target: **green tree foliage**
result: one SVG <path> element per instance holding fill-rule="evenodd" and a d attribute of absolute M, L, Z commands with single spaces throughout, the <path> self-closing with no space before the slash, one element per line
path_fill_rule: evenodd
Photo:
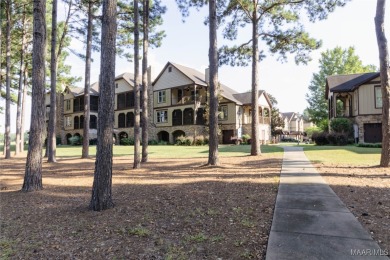
<path fill-rule="evenodd" d="M 272 107 L 271 112 L 271 135 L 274 136 L 275 136 L 282 133 L 281 132 L 280 129 L 283 129 L 285 125 L 284 121 L 278 108 L 277 107 L 278 102 L 274 96 L 268 93 L 267 94 L 271 102 Z"/>
<path fill-rule="evenodd" d="M 309 91 L 306 96 L 307 102 L 310 104 L 307 110 L 311 121 L 318 125 L 318 126 L 328 124 L 324 122 L 328 119 L 328 102 L 325 98 L 325 93 L 326 77 L 332 75 L 348 74 L 368 72 L 376 71 L 376 67 L 373 65 L 363 65 L 363 63 L 355 51 L 354 47 L 350 47 L 346 49 L 339 47 L 334 48 L 334 49 L 323 52 L 319 61 L 319 72 L 313 74 L 309 87 Z"/>

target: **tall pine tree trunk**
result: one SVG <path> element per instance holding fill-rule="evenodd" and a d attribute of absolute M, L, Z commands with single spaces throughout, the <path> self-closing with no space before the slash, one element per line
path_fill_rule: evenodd
<path fill-rule="evenodd" d="M 20 154 L 21 150 L 21 144 L 19 143 L 23 142 L 22 132 L 22 121 L 21 114 L 22 110 L 23 88 L 24 66 L 25 66 L 24 61 L 25 52 L 26 46 L 26 33 L 25 29 L 26 17 L 25 9 L 24 7 L 22 22 L 22 43 L 20 59 L 19 83 L 18 92 L 17 110 L 16 127 L 16 136 L 15 155 L 16 155 Z"/>
<path fill-rule="evenodd" d="M 389 54 L 386 36 L 385 35 L 385 12 L 386 0 L 377 0 L 377 5 L 375 21 L 376 33 L 379 51 L 380 65 L 381 88 L 382 90 L 382 149 L 380 162 L 380 166 L 385 167 L 390 167 L 390 89 L 389 78 L 390 74 L 389 67 Z"/>
<path fill-rule="evenodd" d="M 6 99 L 5 122 L 5 159 L 11 159 L 11 150 L 10 146 L 11 142 L 10 131 L 10 116 L 11 118 L 10 110 L 11 96 L 10 98 L 11 78 L 11 16 L 12 10 L 11 1 L 7 0 L 6 3 L 6 40 Z"/>
<path fill-rule="evenodd" d="M 115 46 L 116 34 L 116 0 L 103 0 L 103 6 L 101 44 L 101 54 L 100 77 L 99 81 L 100 93 L 99 106 L 98 110 L 97 149 L 91 202 L 89 208 L 95 211 L 105 210 L 114 206 L 112 199 L 112 168 L 113 146 L 114 109 L 115 85 L 115 58 L 116 50 Z"/>
<path fill-rule="evenodd" d="M 57 83 L 57 58 L 56 54 L 57 36 L 57 0 L 53 0 L 52 5 L 52 22 L 51 45 L 51 60 L 50 64 L 51 82 L 50 102 L 49 123 L 47 140 L 48 144 L 47 151 L 48 158 L 48 162 L 56 162 L 56 133 L 57 111 L 57 91 L 56 87 Z"/>
<path fill-rule="evenodd" d="M 24 74 L 23 78 L 24 82 L 22 103 L 21 120 L 21 134 L 20 151 L 23 152 L 24 152 L 24 142 L 25 124 L 25 114 L 27 103 L 27 95 L 28 89 L 27 85 L 28 81 L 28 63 L 26 62 L 24 70 Z"/>
<path fill-rule="evenodd" d="M 45 17 L 46 9 L 46 0 L 34 0 L 33 4 L 34 6 L 34 11 L 33 15 L 34 19 L 33 26 L 33 50 L 32 87 L 32 95 L 31 118 L 29 141 L 29 147 L 27 157 L 24 181 L 22 191 L 26 192 L 42 189 L 42 144 L 45 127 L 45 60 L 46 38 L 46 21 Z"/>
<path fill-rule="evenodd" d="M 218 146 L 218 83 L 218 73 L 217 34 L 217 25 L 216 4 L 216 0 L 210 0 L 209 3 L 209 55 L 210 87 L 209 85 L 210 97 L 209 130 L 209 152 L 208 165 L 219 165 Z"/>
<path fill-rule="evenodd" d="M 256 7 L 253 12 L 252 21 L 252 80 L 252 125 L 251 148 L 251 155 L 257 155 L 261 154 L 260 148 L 259 131 L 259 113 L 258 92 L 258 86 L 259 82 L 258 77 L 259 52 L 258 41 L 258 29 L 257 16 L 257 12 Z"/>
<path fill-rule="evenodd" d="M 89 139 L 90 107 L 90 80 L 91 62 L 92 40 L 92 28 L 93 24 L 92 23 L 93 19 L 92 8 L 92 1 L 88 1 L 88 20 L 87 35 L 86 58 L 85 74 L 84 97 L 84 118 L 83 141 L 82 154 L 82 158 L 89 158 Z"/>
<path fill-rule="evenodd" d="M 139 17 L 138 0 L 134 0 L 134 94 L 134 107 L 135 113 L 134 136 L 134 161 L 133 168 L 136 169 L 141 167 L 140 160 L 141 162 L 140 153 L 140 95 L 139 72 Z"/>
<path fill-rule="evenodd" d="M 148 43 L 149 29 L 149 6 L 150 0 L 143 0 L 143 48 L 142 71 L 142 84 L 143 88 L 142 95 L 143 99 L 142 100 L 142 118 L 141 122 L 142 132 L 142 162 L 148 162 L 148 143 L 149 139 L 148 130 L 149 125 L 148 114 L 148 101 L 149 93 L 148 70 L 148 49 L 149 41 Z"/>

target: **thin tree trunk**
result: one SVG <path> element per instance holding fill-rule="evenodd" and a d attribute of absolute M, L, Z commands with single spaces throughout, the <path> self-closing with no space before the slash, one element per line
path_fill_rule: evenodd
<path fill-rule="evenodd" d="M 10 146 L 11 142 L 10 131 L 10 104 L 11 100 L 10 96 L 11 80 L 11 12 L 12 14 L 11 5 L 11 0 L 6 0 L 6 16 L 7 20 L 6 29 L 6 99 L 5 122 L 5 159 L 11 159 L 11 151 Z"/>
<path fill-rule="evenodd" d="M 83 139 L 82 158 L 89 158 L 89 139 L 90 107 L 90 81 L 91 61 L 92 39 L 92 22 L 93 18 L 92 13 L 92 1 L 88 1 L 88 20 L 87 35 L 86 58 L 85 74 L 84 97 L 84 120 Z"/>
<path fill-rule="evenodd" d="M 256 7 L 253 12 L 252 23 L 252 44 L 253 42 L 252 49 L 252 126 L 251 149 L 251 155 L 257 155 L 261 154 L 260 146 L 259 133 L 259 115 L 258 92 L 258 68 L 259 60 L 258 33 L 257 12 Z"/>
<path fill-rule="evenodd" d="M 210 0 L 209 3 L 209 56 L 210 85 L 209 88 L 210 93 L 210 97 L 209 130 L 209 152 L 208 165 L 219 165 L 218 146 L 218 83 L 218 70 L 217 37 L 217 28 L 216 5 L 216 0 Z"/>
<path fill-rule="evenodd" d="M 102 30 L 101 39 L 101 59 L 99 84 L 100 88 L 100 95 L 98 113 L 97 146 L 97 150 L 91 201 L 89 207 L 91 210 L 98 211 L 104 210 L 114 206 L 112 199 L 112 170 L 113 140 L 114 112 L 115 82 L 115 58 L 116 50 L 115 46 L 116 34 L 116 0 L 103 0 Z"/>
<path fill-rule="evenodd" d="M 52 5 L 52 22 L 51 45 L 51 62 L 50 64 L 51 82 L 50 103 L 49 122 L 47 142 L 48 142 L 48 162 L 56 162 L 56 133 L 57 111 L 57 91 L 56 87 L 57 83 L 57 57 L 56 53 L 57 37 L 57 0 L 53 0 Z"/>
<path fill-rule="evenodd" d="M 148 162 L 148 143 L 149 139 L 148 130 L 149 123 L 148 122 L 148 101 L 149 93 L 148 70 L 148 49 L 149 41 L 148 43 L 149 29 L 149 6 L 150 0 L 143 0 L 143 48 L 142 71 L 142 83 L 143 89 L 142 94 L 143 98 L 142 107 L 142 118 L 141 122 L 142 132 L 142 162 Z"/>
<path fill-rule="evenodd" d="M 16 127 L 16 134 L 15 155 L 19 155 L 21 151 L 21 147 L 20 143 L 23 142 L 21 129 L 22 127 L 21 114 L 22 110 L 23 88 L 24 66 L 24 59 L 26 46 L 26 33 L 25 28 L 26 18 L 25 9 L 24 7 L 22 22 L 22 43 L 20 59 L 19 83 L 18 92 L 17 110 Z"/>
<path fill-rule="evenodd" d="M 26 62 L 24 70 L 24 74 L 23 99 L 22 103 L 21 122 L 21 134 L 20 151 L 23 152 L 24 152 L 24 143 L 25 125 L 25 114 L 27 103 L 27 95 L 28 85 L 27 87 L 28 79 L 28 66 L 27 62 Z"/>
<path fill-rule="evenodd" d="M 25 175 L 22 190 L 25 192 L 39 190 L 43 189 L 42 182 L 42 141 L 45 129 L 45 65 L 46 33 L 46 20 L 45 16 L 46 10 L 46 0 L 34 0 L 33 5 L 34 15 L 33 30 L 33 49 L 32 88 L 32 95 L 31 118 L 29 141 L 29 146 L 26 163 Z"/>
<path fill-rule="evenodd" d="M 385 167 L 390 167 L 390 88 L 389 79 L 390 75 L 389 66 L 389 54 L 386 36 L 385 35 L 385 12 L 386 0 L 377 0 L 377 5 L 375 21 L 376 34 L 377 38 L 379 52 L 380 64 L 381 90 L 382 88 L 382 149 L 380 162 L 380 166 Z"/>
<path fill-rule="evenodd" d="M 134 135 L 134 161 L 133 168 L 136 169 L 141 167 L 140 160 L 141 162 L 140 153 L 140 97 L 139 74 L 139 17 L 138 4 L 138 0 L 134 0 L 134 64 L 134 105 L 135 114 Z"/>

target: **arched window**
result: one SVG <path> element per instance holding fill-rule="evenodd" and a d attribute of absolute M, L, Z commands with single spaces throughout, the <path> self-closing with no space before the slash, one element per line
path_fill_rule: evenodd
<path fill-rule="evenodd" d="M 183 124 L 182 111 L 183 110 L 177 109 L 172 112 L 172 125 L 174 126 L 181 125 Z"/>
<path fill-rule="evenodd" d="M 90 118 L 90 129 L 97 129 L 97 117 L 95 115 L 91 115 Z"/>
<path fill-rule="evenodd" d="M 79 129 L 79 117 L 77 116 L 75 117 L 74 118 L 74 129 Z"/>
<path fill-rule="evenodd" d="M 126 115 L 126 127 L 134 127 L 134 113 L 132 112 L 128 112 Z"/>
<path fill-rule="evenodd" d="M 124 113 L 120 113 L 118 116 L 118 128 L 124 128 L 125 126 L 125 115 Z"/>
<path fill-rule="evenodd" d="M 82 116 L 84 115 L 80 116 L 80 123 L 79 126 L 80 124 L 80 129 L 83 129 L 84 127 L 84 116 Z"/>
<path fill-rule="evenodd" d="M 183 120 L 183 124 L 186 125 L 190 125 L 194 123 L 194 110 L 191 108 L 186 108 L 185 110 L 184 108 Z"/>
<path fill-rule="evenodd" d="M 204 125 L 205 122 L 204 117 L 204 110 L 203 108 L 199 108 L 197 111 L 196 122 L 197 125 Z"/>

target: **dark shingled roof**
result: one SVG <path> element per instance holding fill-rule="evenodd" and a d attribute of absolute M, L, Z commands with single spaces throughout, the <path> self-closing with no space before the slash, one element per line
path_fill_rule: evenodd
<path fill-rule="evenodd" d="M 327 100 L 328 96 L 328 92 L 337 92 L 335 93 L 342 92 L 349 92 L 353 91 L 357 88 L 365 83 L 366 83 L 379 76 L 381 74 L 378 72 L 372 72 L 368 73 L 364 73 L 344 75 L 336 75 L 328 76 L 326 80 L 326 92 L 325 94 Z"/>

